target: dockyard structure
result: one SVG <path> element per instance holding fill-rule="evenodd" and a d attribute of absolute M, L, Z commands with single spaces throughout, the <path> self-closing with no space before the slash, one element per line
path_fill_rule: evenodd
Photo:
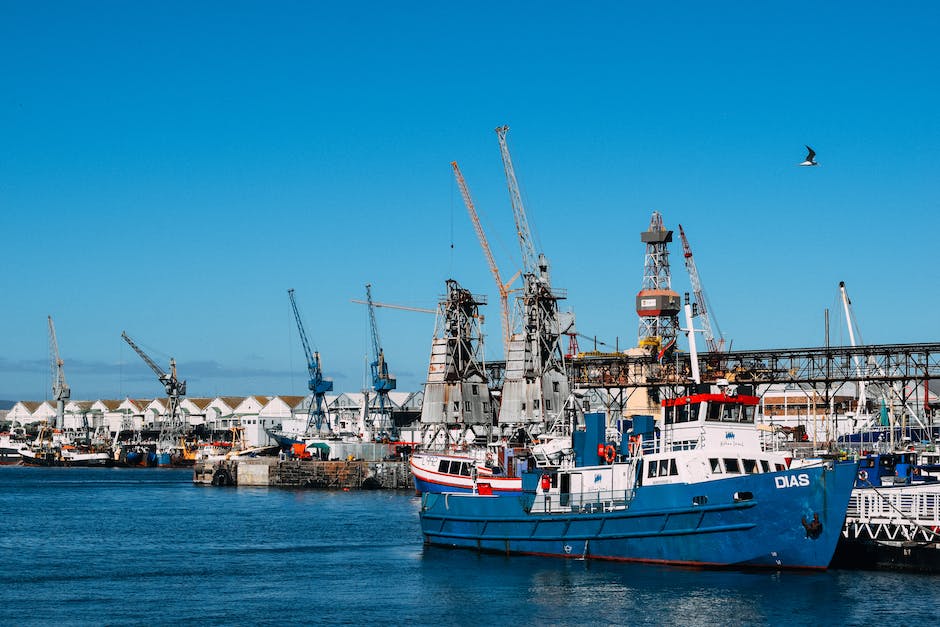
<path fill-rule="evenodd" d="M 440 301 L 431 351 L 424 401 L 421 408 L 422 444 L 431 449 L 444 450 L 451 446 L 474 443 L 478 438 L 486 443 L 490 437 L 497 410 L 487 381 L 483 355 L 483 339 L 479 307 L 486 302 L 484 297 L 476 296 L 452 279 L 446 282 L 446 292 Z"/>
<path fill-rule="evenodd" d="M 306 422 L 311 395 L 303 396 L 286 395 L 272 396 L 253 395 L 245 397 L 225 397 L 185 399 L 180 405 L 180 414 L 186 432 L 203 435 L 226 434 L 235 426 L 244 429 L 246 443 L 251 446 L 263 446 L 275 443 L 267 431 L 281 429 L 282 425 L 292 420 Z M 92 401 L 72 400 L 66 405 L 63 430 L 70 433 L 83 434 L 89 431 L 104 434 L 114 439 L 124 439 L 143 432 L 159 432 L 169 417 L 169 403 L 165 397 L 153 399 L 100 399 Z M 369 394 L 349 393 L 327 396 L 327 414 L 344 433 L 370 438 L 362 429 L 367 409 L 375 409 L 379 400 Z M 396 421 L 412 443 L 419 429 L 415 425 L 420 414 L 424 391 L 410 392 L 401 391 L 389 394 L 388 405 Z M 18 401 L 5 417 L 11 423 L 28 427 L 54 424 L 57 410 L 51 401 Z"/>
<path fill-rule="evenodd" d="M 7 415 L 7 420 L 24 425 L 30 424 L 42 421 L 51 423 L 55 419 L 56 411 L 54 406 L 48 401 L 19 401 L 12 407 Z"/>
<path fill-rule="evenodd" d="M 636 311 L 639 318 L 638 345 L 650 351 L 660 358 L 666 355 L 666 351 L 675 345 L 678 327 L 678 313 L 680 309 L 680 295 L 671 289 L 671 276 L 668 245 L 672 240 L 673 232 L 664 227 L 660 212 L 653 212 L 648 230 L 641 233 L 640 239 L 645 245 L 644 272 L 642 286 L 636 297 Z"/>

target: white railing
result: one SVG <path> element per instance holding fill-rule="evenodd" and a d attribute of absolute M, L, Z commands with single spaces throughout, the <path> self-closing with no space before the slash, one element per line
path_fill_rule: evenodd
<path fill-rule="evenodd" d="M 912 522 L 929 527 L 940 526 L 940 486 L 930 486 L 934 489 L 925 489 L 921 488 L 857 489 L 853 491 L 847 510 L 847 521 L 866 523 L 899 523 Z"/>

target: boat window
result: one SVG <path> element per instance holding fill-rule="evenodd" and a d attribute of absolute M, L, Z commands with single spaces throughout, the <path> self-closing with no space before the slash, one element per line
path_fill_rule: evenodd
<path fill-rule="evenodd" d="M 471 468 L 469 463 L 463 462 L 460 467 L 460 474 L 464 476 L 470 476 L 471 474 Z"/>
<path fill-rule="evenodd" d="M 739 492 L 734 492 L 733 498 L 735 502 L 748 501 L 753 499 L 753 493 L 746 491 Z"/>
<path fill-rule="evenodd" d="M 670 462 L 670 467 L 669 474 L 673 476 L 674 476 L 678 475 L 676 461 L 675 459 L 671 459 Z"/>
<path fill-rule="evenodd" d="M 757 464 L 756 460 L 750 459 L 744 459 L 743 462 L 744 472 L 747 474 L 754 474 L 758 472 L 757 468 Z"/>
<path fill-rule="evenodd" d="M 725 471 L 728 473 L 740 473 L 740 467 L 738 459 L 734 458 L 725 458 L 723 459 Z"/>
<path fill-rule="evenodd" d="M 689 409 L 687 405 L 680 405 L 675 407 L 675 422 L 679 423 L 688 422 L 690 421 L 690 414 Z"/>
<path fill-rule="evenodd" d="M 707 504 L 707 496 L 703 495 L 699 496 L 692 497 L 692 501 L 693 505 L 703 505 Z"/>
<path fill-rule="evenodd" d="M 553 392 L 559 392 L 559 382 L 555 381 L 552 385 L 553 385 Z"/>
<path fill-rule="evenodd" d="M 782 471 L 786 470 L 785 464 L 777 463 L 775 465 L 776 471 Z"/>
<path fill-rule="evenodd" d="M 471 386 L 472 394 L 474 395 L 478 395 L 478 385 L 475 384 Z"/>
<path fill-rule="evenodd" d="M 489 404 L 488 402 L 484 402 L 482 408 L 484 413 L 485 413 L 489 411 Z"/>
<path fill-rule="evenodd" d="M 761 459 L 760 462 L 761 468 L 764 473 L 770 472 L 770 469 L 768 461 Z"/>
<path fill-rule="evenodd" d="M 552 408 L 550 399 L 545 399 L 545 410 L 547 411 L 551 411 Z"/>
<path fill-rule="evenodd" d="M 536 410 L 540 408 L 540 400 L 538 399 L 534 399 L 533 402 L 533 408 L 536 409 Z"/>
<path fill-rule="evenodd" d="M 471 412 L 471 402 L 469 401 L 465 401 L 464 405 L 465 407 L 465 411 L 469 412 L 470 410 Z"/>
<path fill-rule="evenodd" d="M 721 420 L 722 405 L 719 403 L 709 403 L 706 416 L 706 420 L 711 421 L 717 422 Z"/>
<path fill-rule="evenodd" d="M 738 422 L 739 419 L 740 407 L 738 404 L 723 404 L 722 418 L 720 419 L 724 422 Z"/>
<path fill-rule="evenodd" d="M 667 476 L 669 473 L 669 460 L 661 460 L 659 467 L 659 476 Z"/>
<path fill-rule="evenodd" d="M 450 474 L 454 474 L 457 475 L 461 474 L 460 467 L 461 469 L 461 462 L 457 461 L 452 461 L 450 467 Z"/>
<path fill-rule="evenodd" d="M 740 421 L 743 423 L 753 423 L 755 416 L 755 406 L 741 406 L 741 416 Z"/>
<path fill-rule="evenodd" d="M 658 468 L 658 463 L 655 459 L 648 462 L 648 467 L 647 476 L 650 478 L 657 476 Z"/>
<path fill-rule="evenodd" d="M 460 401 L 458 400 L 459 401 L 454 401 L 454 411 L 460 412 Z"/>
<path fill-rule="evenodd" d="M 711 467 L 711 473 L 720 473 L 722 472 L 720 464 L 719 459 L 715 458 L 710 458 L 709 460 Z"/>
<path fill-rule="evenodd" d="M 447 460 L 440 460 L 438 468 L 438 472 L 443 473 L 448 473 L 449 471 L 450 462 Z"/>

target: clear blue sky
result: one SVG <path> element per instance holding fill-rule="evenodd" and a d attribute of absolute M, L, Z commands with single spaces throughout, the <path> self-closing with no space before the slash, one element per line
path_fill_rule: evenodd
<path fill-rule="evenodd" d="M 449 277 L 488 297 L 488 354 L 501 358 L 496 291 L 448 164 L 457 159 L 466 178 L 505 277 L 520 263 L 494 127 L 510 124 L 509 141 L 531 225 L 582 332 L 624 348 L 636 343 L 635 295 L 642 283 L 644 248 L 638 238 L 657 209 L 669 228 L 684 225 L 720 327 L 740 349 L 817 346 L 824 341 L 824 310 L 832 310 L 833 342 L 848 341 L 838 314 L 838 282 L 846 280 L 865 343 L 938 341 L 938 228 L 940 7 L 936 2 L 879 3 L 627 2 L 328 3 L 308 2 L 8 2 L 0 3 L 0 294 L 0 399 L 42 399 L 51 396 L 46 315 L 53 315 L 73 398 L 154 397 L 163 389 L 119 335 L 124 329 L 163 366 L 173 355 L 192 396 L 305 393 L 306 372 L 286 290 L 293 287 L 308 331 L 338 392 L 362 389 L 370 345 L 367 311 L 349 300 L 362 297 L 368 281 L 378 301 L 433 308 Z M 425 380 L 434 316 L 383 309 L 376 311 L 385 352 L 402 390 L 416 390 Z M 672 248 L 674 290 L 689 290 L 679 245 Z M 805 143 L 815 147 L 819 168 L 800 168 Z"/>

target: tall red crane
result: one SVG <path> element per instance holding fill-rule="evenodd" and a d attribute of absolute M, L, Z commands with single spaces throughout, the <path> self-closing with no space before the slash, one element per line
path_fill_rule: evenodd
<path fill-rule="evenodd" d="M 709 313 L 706 296 L 694 261 L 691 249 L 683 229 L 680 223 L 679 229 L 685 260 L 685 264 L 688 271 L 703 327 L 703 335 L 709 350 L 713 352 L 722 352 L 725 347 L 725 339 L 721 332 L 716 319 L 714 319 L 715 330 L 719 333 L 717 339 L 713 332 L 711 323 L 714 316 Z"/>

